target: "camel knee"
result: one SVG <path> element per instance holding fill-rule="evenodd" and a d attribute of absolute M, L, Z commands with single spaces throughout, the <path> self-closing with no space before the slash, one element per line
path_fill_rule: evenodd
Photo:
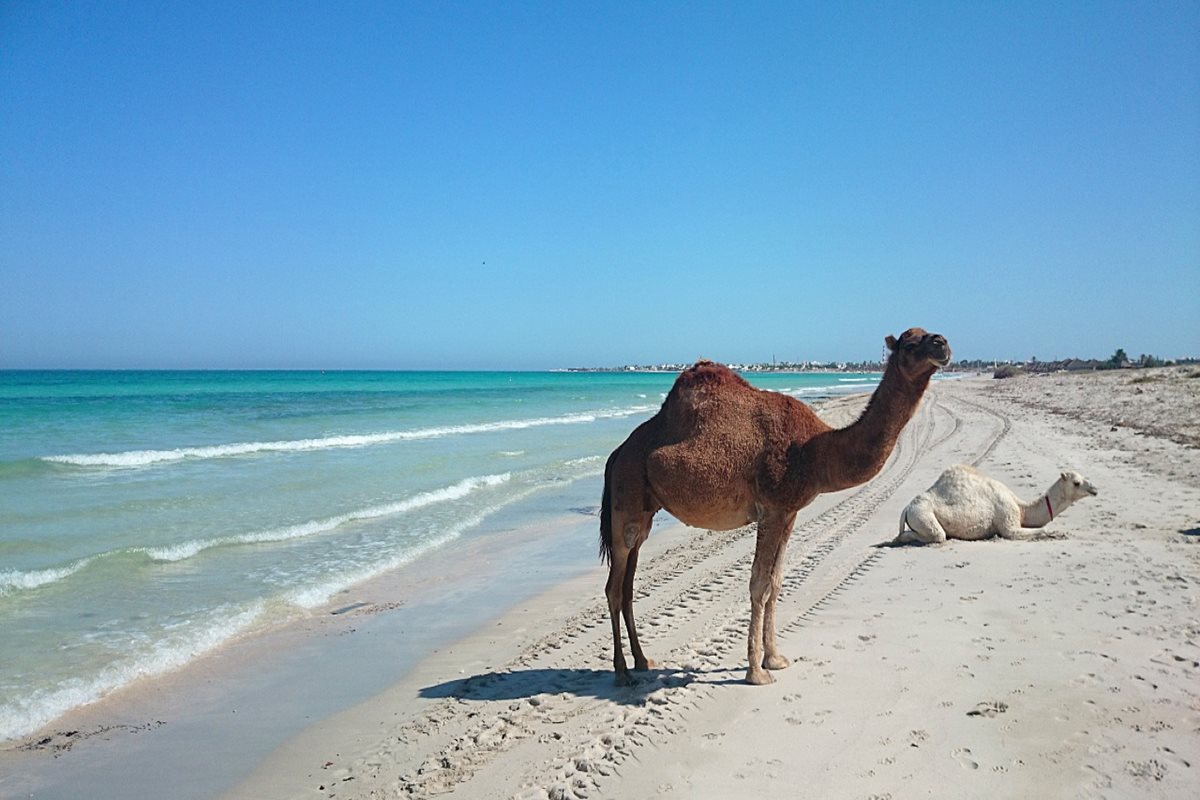
<path fill-rule="evenodd" d="M 912 530 L 901 535 L 912 535 L 906 541 L 925 544 L 945 542 L 947 537 L 945 530 L 936 517 L 930 510 L 922 508 L 910 508 L 907 518 L 908 527 Z"/>
<path fill-rule="evenodd" d="M 769 571 L 765 569 L 752 574 L 749 586 L 751 603 L 763 605 L 769 597 L 774 587 L 774 575 Z"/>

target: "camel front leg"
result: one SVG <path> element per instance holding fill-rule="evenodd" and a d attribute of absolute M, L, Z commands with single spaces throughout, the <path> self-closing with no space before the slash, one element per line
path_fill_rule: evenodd
<path fill-rule="evenodd" d="M 762 666 L 770 670 L 780 670 L 789 667 L 792 661 L 778 651 L 776 632 L 776 605 L 781 590 L 785 568 L 787 546 L 794 520 L 794 515 L 784 524 L 783 533 L 780 537 L 772 572 L 771 590 L 764 611 L 764 626 L 763 639 L 765 655 Z"/>
<path fill-rule="evenodd" d="M 779 524 L 760 520 L 750 582 L 751 616 L 748 639 L 748 667 L 746 682 L 755 685 L 771 684 L 775 680 L 764 667 L 764 637 L 768 605 L 774 586 L 774 574 L 780 548 L 782 528 Z M 774 624 L 772 608 L 772 628 Z M 774 645 L 772 629 L 772 649 Z"/>
<path fill-rule="evenodd" d="M 1001 538 L 1008 540 L 1023 541 L 1029 541 L 1041 538 L 1054 538 L 1048 536 L 1039 528 L 1004 527 L 997 530 L 997 535 Z"/>

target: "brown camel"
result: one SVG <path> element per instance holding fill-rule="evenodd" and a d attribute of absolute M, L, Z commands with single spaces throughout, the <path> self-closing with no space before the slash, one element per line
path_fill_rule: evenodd
<path fill-rule="evenodd" d="M 680 374 L 658 413 L 635 429 L 607 460 L 601 512 L 601 557 L 611 565 L 606 589 L 612 624 L 616 683 L 633 683 L 622 650 L 619 615 L 624 617 L 636 671 L 656 666 L 644 656 L 637 636 L 633 612 L 633 582 L 640 548 L 649 536 L 653 515 L 662 508 L 689 526 L 725 531 L 757 521 L 757 541 L 750 582 L 751 612 L 748 646 L 749 665 L 746 680 L 753 685 L 774 682 L 768 670 L 783 669 L 791 662 L 777 650 L 774 607 L 782 584 L 785 549 L 797 512 L 819 494 L 860 485 L 879 473 L 906 422 L 912 417 L 935 370 L 948 364 L 952 353 L 945 338 L 913 327 L 896 339 L 888 335 L 885 340 L 891 352 L 881 382 L 860 418 L 847 428 L 832 430 L 806 405 L 784 394 L 756 389 L 725 366 L 702 360 Z"/>

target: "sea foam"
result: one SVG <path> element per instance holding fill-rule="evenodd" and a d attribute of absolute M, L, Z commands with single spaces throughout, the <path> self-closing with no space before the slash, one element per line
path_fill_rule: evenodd
<path fill-rule="evenodd" d="M 33 590 L 68 578 L 98 560 L 132 553 L 139 554 L 159 562 L 179 562 L 214 548 L 233 545 L 281 542 L 330 532 L 347 523 L 399 514 L 436 504 L 461 499 L 476 491 L 504 484 L 511 479 L 511 472 L 468 478 L 446 487 L 417 494 L 396 502 L 361 509 L 319 520 L 313 520 L 285 527 L 210 539 L 196 540 L 158 547 L 130 547 L 90 556 L 65 565 L 28 571 L 8 570 L 0 572 L 0 597 L 13 593 Z"/>
<path fill-rule="evenodd" d="M 491 515 L 531 495 L 543 487 L 529 486 L 523 490 L 507 495 L 503 499 L 443 530 L 439 536 L 424 541 L 400 554 L 378 562 L 333 576 L 319 584 L 293 590 L 284 597 L 286 601 L 302 608 L 311 609 L 324 604 L 337 593 L 344 589 L 405 565 L 430 552 L 460 537 L 467 531 L 479 525 Z"/>
<path fill-rule="evenodd" d="M 403 431 L 394 431 L 366 434 L 351 434 L 293 440 L 249 442 L 158 450 L 136 450 L 112 453 L 52 455 L 41 458 L 45 462 L 82 467 L 134 468 L 151 466 L 192 459 L 211 459 L 274 453 L 306 452 L 340 448 L 358 448 L 405 441 L 441 438 L 451 436 L 525 429 L 546 426 L 588 424 L 598 420 L 624 417 L 655 410 L 650 406 L 633 406 L 622 408 L 550 417 L 543 417 L 449 426 L 439 426 Z"/>
<path fill-rule="evenodd" d="M 0 597 L 11 592 L 33 589 L 62 580 L 79 571 L 95 560 L 94 556 L 75 561 L 65 566 L 26 571 L 10 570 L 0 572 Z"/>
<path fill-rule="evenodd" d="M 403 513 L 438 503 L 460 499 L 480 489 L 497 486 L 510 480 L 511 472 L 465 479 L 448 487 L 418 494 L 397 502 L 357 510 L 320 520 L 315 520 L 280 528 L 206 540 L 194 541 L 163 547 L 142 549 L 148 556 L 157 561 L 171 562 L 184 560 L 206 550 L 227 545 L 280 542 L 330 532 L 350 522 L 377 518 Z"/>
<path fill-rule="evenodd" d="M 193 631 L 182 630 L 175 636 L 158 643 L 143 653 L 133 655 L 105 666 L 93 674 L 65 680 L 52 687 L 38 691 L 0 706 L 0 740 L 13 739 L 28 735 L 72 708 L 89 704 L 140 678 L 159 675 L 178 668 L 246 631 L 259 619 L 265 609 L 265 603 L 256 602 L 243 609 L 216 609 L 212 621 Z"/>

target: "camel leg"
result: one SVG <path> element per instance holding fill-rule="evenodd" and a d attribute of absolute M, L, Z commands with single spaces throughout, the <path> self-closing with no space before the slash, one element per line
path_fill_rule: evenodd
<path fill-rule="evenodd" d="M 905 514 L 910 530 L 902 531 L 894 541 L 899 544 L 941 544 L 947 540 L 947 534 L 932 510 L 915 501 L 909 507 Z"/>
<path fill-rule="evenodd" d="M 613 665 L 615 676 L 615 682 L 619 685 L 627 685 L 632 682 L 625 659 L 622 647 L 620 621 L 623 599 L 624 576 L 628 559 L 628 550 L 614 542 L 608 580 L 606 584 L 606 592 L 610 613 L 613 642 Z"/>
<path fill-rule="evenodd" d="M 641 542 L 630 551 L 624 578 L 622 611 L 630 643 L 630 647 L 634 660 L 634 670 L 643 671 L 657 667 L 657 663 L 646 658 L 642 650 L 636 630 L 633 609 L 633 601 L 634 595 L 633 584 Z"/>
<path fill-rule="evenodd" d="M 1021 524 L 1021 515 L 1015 509 L 1008 513 L 997 515 L 1000 517 L 994 521 L 997 535 L 1004 539 L 1015 540 L 1028 540 L 1036 536 L 1037 529 L 1031 528 L 1023 528 Z"/>
<path fill-rule="evenodd" d="M 652 514 L 646 519 L 632 522 L 619 513 L 614 513 L 612 550 L 609 575 L 606 587 L 614 644 L 613 664 L 616 685 L 630 685 L 635 682 L 629 672 L 622 648 L 621 635 L 621 618 L 624 617 L 629 636 L 636 669 L 649 669 L 650 663 L 643 654 L 636 633 L 633 612 L 633 580 L 637 562 L 637 551 L 649 532 Z"/>
<path fill-rule="evenodd" d="M 1010 526 L 1000 527 L 997 532 L 998 537 L 1008 540 L 1027 541 L 1032 540 L 1038 537 L 1040 533 L 1040 529 L 1034 528 L 1023 528 L 1018 525 L 1014 527 Z"/>
<path fill-rule="evenodd" d="M 763 640 L 765 656 L 762 666 L 771 670 L 779 670 L 789 667 L 792 662 L 778 651 L 776 636 L 776 605 L 782 585 L 786 559 L 786 551 L 795 515 L 791 515 L 783 527 L 783 533 L 780 537 L 772 573 L 771 591 L 764 610 L 764 625 Z"/>
<path fill-rule="evenodd" d="M 775 569 L 784 539 L 781 520 L 760 519 L 750 583 L 751 615 L 748 640 L 748 668 L 746 679 L 749 684 L 760 685 L 772 683 L 774 679 L 764 667 L 764 638 L 767 606 L 773 590 Z"/>

